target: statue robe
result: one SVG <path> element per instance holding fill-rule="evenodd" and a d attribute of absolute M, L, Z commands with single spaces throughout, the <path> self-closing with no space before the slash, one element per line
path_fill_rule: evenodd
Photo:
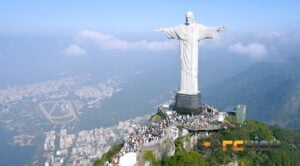
<path fill-rule="evenodd" d="M 178 26 L 169 28 L 165 28 L 163 31 L 169 39 L 175 38 L 179 40 L 180 51 L 181 73 L 181 83 L 179 93 L 186 94 L 194 95 L 199 93 L 198 86 L 198 42 L 203 39 L 207 39 L 212 38 L 217 34 L 217 28 L 211 27 L 207 27 L 197 23 L 193 23 L 189 25 L 182 24 Z"/>

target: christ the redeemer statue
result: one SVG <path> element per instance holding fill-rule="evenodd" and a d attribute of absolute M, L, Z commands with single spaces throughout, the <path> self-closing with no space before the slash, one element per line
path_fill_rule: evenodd
<path fill-rule="evenodd" d="M 181 73 L 181 80 L 180 89 L 178 93 L 190 95 L 195 95 L 199 93 L 198 84 L 198 43 L 200 40 L 213 38 L 217 33 L 226 30 L 225 26 L 220 28 L 211 27 L 207 27 L 203 25 L 194 22 L 193 12 L 187 12 L 185 16 L 186 19 L 186 23 L 178 26 L 167 28 L 158 28 L 154 31 L 164 32 L 168 39 L 172 39 L 174 38 L 179 40 L 180 51 Z"/>

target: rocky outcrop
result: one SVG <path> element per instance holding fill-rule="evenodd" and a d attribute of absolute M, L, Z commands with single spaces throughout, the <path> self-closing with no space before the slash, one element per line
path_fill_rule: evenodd
<path fill-rule="evenodd" d="M 150 151 L 154 154 L 156 160 L 163 160 L 166 158 L 175 154 L 175 145 L 171 139 L 167 137 L 158 141 L 149 143 L 148 144 L 144 144 L 137 153 L 137 164 L 138 166 L 142 166 L 146 165 L 151 164 L 151 163 L 144 160 L 144 156 L 145 152 Z"/>

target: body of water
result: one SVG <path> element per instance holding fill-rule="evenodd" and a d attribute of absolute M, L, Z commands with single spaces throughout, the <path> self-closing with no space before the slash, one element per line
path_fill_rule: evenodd
<path fill-rule="evenodd" d="M 1 127 L 0 128 L 0 165 L 3 166 L 20 166 L 25 165 L 27 161 L 28 161 L 32 158 L 34 154 L 35 148 L 34 146 L 26 147 L 21 147 L 14 145 L 7 144 L 12 140 L 13 136 L 13 133 L 7 131 Z"/>

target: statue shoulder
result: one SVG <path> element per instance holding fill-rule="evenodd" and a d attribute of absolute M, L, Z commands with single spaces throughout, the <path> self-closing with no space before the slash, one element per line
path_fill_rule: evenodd
<path fill-rule="evenodd" d="M 200 29 L 206 28 L 206 26 L 202 24 L 196 23 L 195 22 L 196 27 Z"/>

